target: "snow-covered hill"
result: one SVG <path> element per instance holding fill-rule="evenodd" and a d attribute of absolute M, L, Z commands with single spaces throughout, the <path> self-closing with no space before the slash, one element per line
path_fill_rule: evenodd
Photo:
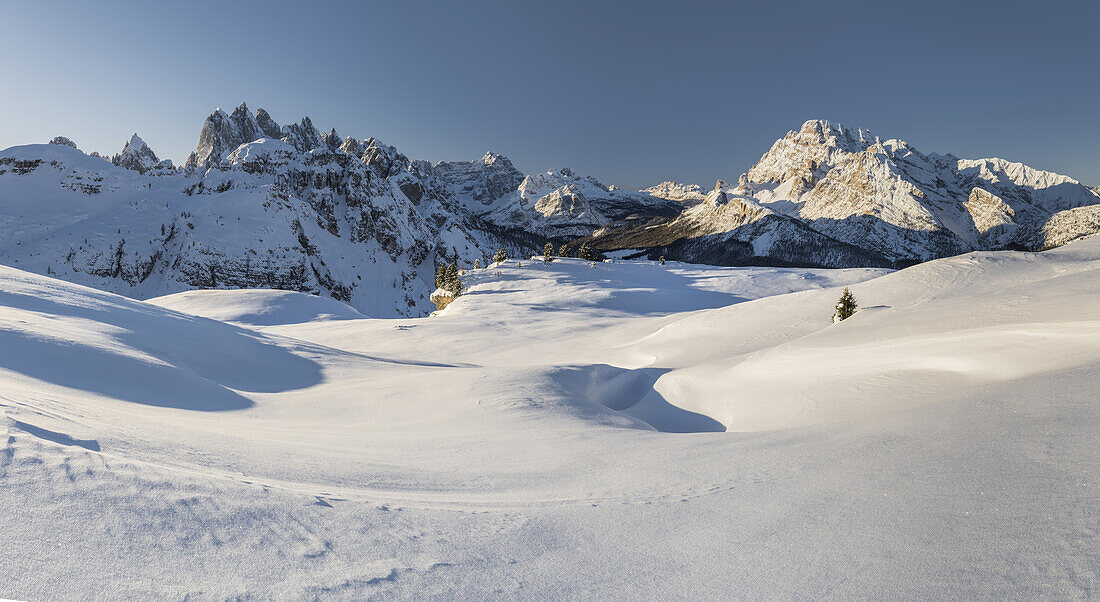
<path fill-rule="evenodd" d="M 352 308 L 312 295 L 249 290 L 189 292 L 142 302 L 7 267 L 0 272 L 0 506 L 0 590 L 14 598 L 738 598 L 934 599 L 1089 598 L 1100 586 L 1097 496 L 1100 360 L 1100 236 L 1042 253 L 971 253 L 898 271 L 720 268 L 656 262 L 512 261 L 465 275 L 468 292 L 432 318 L 363 319 Z M 829 320 L 841 286 L 850 286 L 862 309 L 839 325 Z M 128 184 L 107 170 L 102 186 Z"/>

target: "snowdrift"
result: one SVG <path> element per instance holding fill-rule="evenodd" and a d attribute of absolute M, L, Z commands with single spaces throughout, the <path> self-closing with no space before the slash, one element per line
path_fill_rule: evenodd
<path fill-rule="evenodd" d="M 438 316 L 415 319 L 371 319 L 328 299 L 265 290 L 193 292 L 140 302 L 12 269 L 0 268 L 0 434 L 8 434 L 0 451 L 0 592 L 13 597 L 436 597 L 971 598 L 1087 598 L 1100 589 L 1095 480 L 1100 468 L 1100 404 L 1100 237 L 1042 253 L 973 253 L 897 271 L 716 268 L 669 263 L 513 260 L 465 275 L 467 291 Z M 843 286 L 850 287 L 862 307 L 849 321 L 831 324 L 831 309 Z"/>

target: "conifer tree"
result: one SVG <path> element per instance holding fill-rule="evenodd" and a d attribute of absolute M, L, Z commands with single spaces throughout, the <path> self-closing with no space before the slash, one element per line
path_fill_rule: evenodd
<path fill-rule="evenodd" d="M 544 261 L 545 263 L 549 263 L 553 261 L 554 257 L 554 253 L 553 246 L 551 242 L 547 242 L 544 247 L 543 251 Z"/>
<path fill-rule="evenodd" d="M 473 269 L 481 269 L 481 267 L 480 258 L 475 258 L 474 264 L 473 265 Z"/>
<path fill-rule="evenodd" d="M 578 257 L 588 261 L 600 261 L 600 254 L 591 248 L 587 242 L 583 242 L 578 250 Z"/>
<path fill-rule="evenodd" d="M 440 264 L 436 266 L 435 280 L 435 284 L 436 288 L 444 288 L 446 280 L 447 266 L 446 264 Z"/>
<path fill-rule="evenodd" d="M 856 311 L 858 306 L 855 298 L 846 286 L 836 305 L 833 320 L 834 323 L 842 321 L 852 316 Z"/>
<path fill-rule="evenodd" d="M 492 263 L 497 263 L 505 261 L 509 258 L 508 257 L 506 250 L 502 247 L 497 250 L 492 259 Z"/>
<path fill-rule="evenodd" d="M 558 251 L 558 256 L 561 257 L 567 257 L 569 256 L 568 249 L 566 244 L 561 244 Z"/>
<path fill-rule="evenodd" d="M 445 272 L 444 283 L 442 287 L 452 293 L 454 297 L 458 297 L 462 291 L 462 285 L 457 264 L 458 263 L 453 263 L 446 266 Z"/>

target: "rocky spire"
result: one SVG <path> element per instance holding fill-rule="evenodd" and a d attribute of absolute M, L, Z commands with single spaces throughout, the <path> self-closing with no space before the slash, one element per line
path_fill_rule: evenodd
<path fill-rule="evenodd" d="M 348 136 L 340 146 L 339 149 L 348 154 L 355 157 L 359 157 L 363 151 L 362 146 L 355 138 Z"/>
<path fill-rule="evenodd" d="M 135 132 L 124 147 L 121 153 L 114 156 L 112 160 L 114 164 L 125 168 L 137 171 L 143 174 L 157 166 L 160 161 L 155 154 L 141 138 Z"/>
<path fill-rule="evenodd" d="M 342 142 L 334 127 L 327 133 L 323 137 L 324 144 L 331 150 L 336 150 L 341 147 Z"/>
<path fill-rule="evenodd" d="M 383 143 L 371 137 L 361 158 L 368 168 L 381 177 L 388 178 L 404 170 L 409 164 L 409 159 L 397 151 L 395 147 Z"/>
<path fill-rule="evenodd" d="M 262 138 L 278 138 L 281 134 L 278 126 L 264 109 L 259 109 L 254 116 L 250 113 L 246 103 L 241 103 L 231 114 L 227 114 L 219 108 L 205 120 L 196 153 L 196 165 L 204 167 L 218 163 L 240 145 Z"/>
<path fill-rule="evenodd" d="M 283 140 L 295 147 L 300 152 L 305 152 L 326 145 L 320 133 L 313 125 L 309 117 L 303 117 L 300 123 L 287 125 L 282 128 Z"/>
<path fill-rule="evenodd" d="M 265 138 L 277 139 L 281 138 L 281 127 L 271 117 L 265 109 L 261 108 L 256 111 L 255 118 L 258 126 L 263 134 Z"/>

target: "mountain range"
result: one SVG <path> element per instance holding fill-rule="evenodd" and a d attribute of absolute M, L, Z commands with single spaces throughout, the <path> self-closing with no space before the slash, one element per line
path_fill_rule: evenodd
<path fill-rule="evenodd" d="M 0 223 L 8 234 L 0 245 L 0 263 L 143 299 L 196 288 L 279 288 L 331 296 L 373 316 L 416 316 L 428 310 L 435 266 L 441 262 L 484 263 L 501 246 L 517 257 L 535 253 L 548 241 L 574 248 L 586 240 L 597 250 L 720 265 L 866 266 L 893 267 L 974 250 L 1051 248 L 1100 230 L 1100 188 L 1092 190 L 1071 178 L 999 159 L 960 159 L 950 155 L 923 154 L 901 140 L 881 140 L 866 131 L 813 120 L 782 138 L 733 186 L 721 180 L 709 193 L 696 185 L 667 182 L 639 191 L 618 189 L 565 168 L 524 175 L 505 156 L 490 152 L 475 161 L 431 163 L 410 158 L 375 138 L 340 137 L 334 128 L 322 134 L 308 117 L 280 126 L 263 108 L 253 112 L 243 103 L 230 113 L 217 109 L 203 122 L 197 146 L 181 167 L 162 159 L 136 134 L 112 157 L 83 153 L 67 138 L 0 150 Z"/>

